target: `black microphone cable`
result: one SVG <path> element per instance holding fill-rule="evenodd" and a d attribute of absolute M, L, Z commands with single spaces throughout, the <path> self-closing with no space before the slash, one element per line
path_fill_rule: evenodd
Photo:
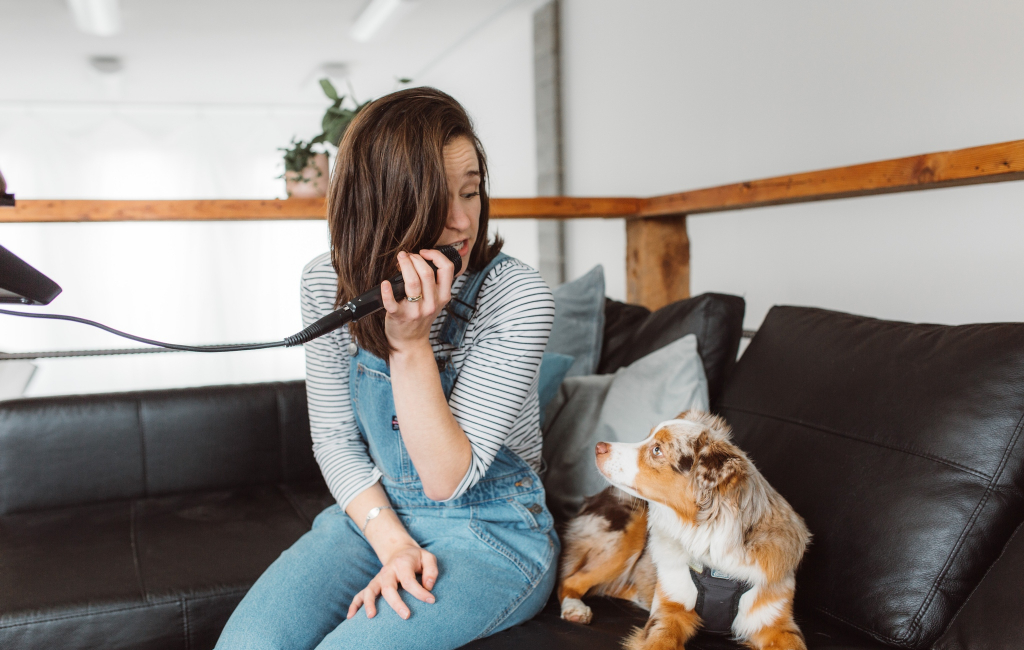
<path fill-rule="evenodd" d="M 40 314 L 0 309 L 0 314 L 41 319 L 64 320 L 92 326 L 125 338 L 149 345 L 175 350 L 197 352 L 225 352 L 263 349 L 301 345 L 339 328 L 351 321 L 357 320 L 383 309 L 381 290 L 378 286 L 373 289 L 355 298 L 336 310 L 318 320 L 300 332 L 281 341 L 251 344 L 215 345 L 191 346 L 167 343 L 153 340 L 126 333 L 94 321 L 74 316 L 55 314 Z M 458 273 L 462 266 L 461 256 L 453 246 L 446 245 L 438 248 L 455 266 L 454 273 Z M 406 297 L 403 275 L 400 273 L 390 279 L 395 299 L 399 301 Z M 436 272 L 436 267 L 428 261 L 431 268 Z"/>

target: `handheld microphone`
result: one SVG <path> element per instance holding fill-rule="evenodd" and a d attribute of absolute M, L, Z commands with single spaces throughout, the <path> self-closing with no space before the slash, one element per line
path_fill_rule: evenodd
<path fill-rule="evenodd" d="M 193 346 L 165 343 L 129 334 L 90 320 L 72 316 L 56 314 L 37 314 L 0 309 L 0 314 L 41 319 L 65 320 L 93 326 L 116 335 L 150 345 L 175 350 L 198 352 L 224 352 L 296 346 L 303 344 L 339 328 L 349 322 L 361 319 L 384 308 L 381 290 L 379 285 L 348 302 L 337 310 L 323 317 L 295 335 L 276 342 L 252 344 Z M 462 269 L 462 260 L 455 246 L 447 245 L 437 248 L 453 263 L 455 275 Z M 400 273 L 389 279 L 396 301 L 404 299 L 406 295 L 403 275 Z M 53 290 L 37 299 L 42 304 L 46 304 L 62 290 L 50 281 Z M 27 358 L 40 358 L 35 354 L 0 354 L 0 359 Z M 136 352 L 139 350 L 107 350 L 98 352 L 104 354 L 119 354 Z M 0 302 L 6 302 L 5 286 L 0 286 Z M 436 274 L 437 268 L 433 263 L 426 261 Z M 18 298 L 20 302 L 29 302 L 12 293 L 12 297 Z M 6 271 L 4 265 L 0 263 L 0 271 Z M 0 256 L 0 262 L 10 261 Z M 6 249 L 0 248 L 0 252 L 7 253 Z M 25 294 L 34 298 L 36 294 Z"/>
<path fill-rule="evenodd" d="M 380 285 L 351 300 L 337 310 L 321 318 L 299 333 L 284 339 L 285 345 L 289 347 L 302 344 L 335 330 L 352 321 L 357 321 L 384 308 Z M 388 280 L 391 284 L 395 300 L 400 301 L 406 297 L 404 279 L 401 272 Z M 454 265 L 456 274 L 462 269 L 462 261 L 457 249 L 449 244 L 438 248 Z M 433 263 L 427 262 L 436 275 L 437 268 Z"/>

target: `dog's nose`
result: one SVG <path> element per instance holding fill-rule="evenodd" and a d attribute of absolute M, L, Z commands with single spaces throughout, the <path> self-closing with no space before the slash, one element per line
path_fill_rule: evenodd
<path fill-rule="evenodd" d="M 603 442 L 598 442 L 596 445 L 596 454 L 601 455 L 609 453 L 610 449 L 610 444 Z"/>

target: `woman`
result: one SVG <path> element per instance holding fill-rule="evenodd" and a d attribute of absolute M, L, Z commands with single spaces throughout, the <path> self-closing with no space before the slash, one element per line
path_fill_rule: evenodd
<path fill-rule="evenodd" d="M 380 282 L 386 310 L 307 344 L 307 389 L 314 453 L 336 502 L 317 517 L 310 532 L 285 551 L 252 587 L 227 624 L 217 648 L 453 648 L 532 618 L 544 605 L 554 584 L 559 546 L 538 474 L 541 452 L 536 378 L 555 312 L 552 295 L 535 270 L 500 252 L 501 241 L 487 242 L 488 206 L 485 157 L 465 110 L 450 96 L 428 87 L 401 91 L 374 101 L 353 120 L 340 146 L 328 202 L 332 251 L 307 264 L 302 281 L 302 311 L 306 325 Z M 451 262 L 433 248 L 448 244 L 458 247 L 464 267 L 457 275 Z M 397 303 L 388 281 L 400 268 L 408 298 Z"/>

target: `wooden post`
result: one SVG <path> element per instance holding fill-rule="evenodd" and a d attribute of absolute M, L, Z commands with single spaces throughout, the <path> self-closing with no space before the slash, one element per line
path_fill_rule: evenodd
<path fill-rule="evenodd" d="M 686 229 L 686 216 L 679 216 L 656 218 L 635 218 L 626 220 L 627 257 L 626 262 L 627 288 L 627 302 L 645 306 L 653 311 L 672 302 L 689 297 L 690 269 L 689 242 Z"/>

